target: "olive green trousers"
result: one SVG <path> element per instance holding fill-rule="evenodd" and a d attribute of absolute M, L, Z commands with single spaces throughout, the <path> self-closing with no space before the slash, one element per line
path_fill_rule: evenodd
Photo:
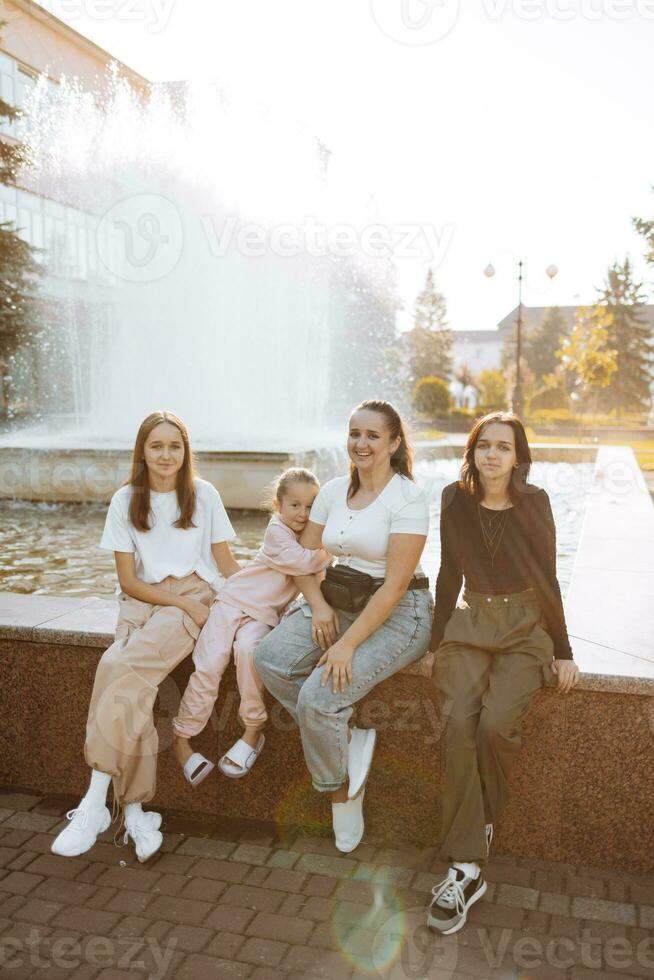
<path fill-rule="evenodd" d="M 507 800 L 509 779 L 520 750 L 522 722 L 531 705 L 534 693 L 544 685 L 554 682 L 550 667 L 553 657 L 553 642 L 544 628 L 540 605 L 534 591 L 530 589 L 524 592 L 502 595 L 482 595 L 467 591 L 451 617 L 436 655 L 433 676 L 445 725 L 445 768 L 442 785 L 442 817 L 440 857 L 444 860 L 485 864 L 488 856 L 486 824 L 496 825 Z"/>

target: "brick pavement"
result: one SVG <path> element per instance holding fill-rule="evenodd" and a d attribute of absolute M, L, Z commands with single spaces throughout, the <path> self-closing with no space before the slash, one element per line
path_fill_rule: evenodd
<path fill-rule="evenodd" d="M 218 819 L 210 824 L 166 814 L 163 850 L 143 866 L 137 862 L 132 847 L 116 847 L 109 831 L 90 852 L 74 860 L 52 856 L 48 849 L 66 811 L 77 800 L 39 796 L 6 788 L 0 791 L 0 977 L 80 980 L 140 980 L 144 978 L 280 980 L 373 978 L 455 980 L 528 977 L 534 980 L 600 980 L 654 977 L 654 877 L 496 855 L 487 867 L 488 893 L 470 912 L 467 926 L 453 937 L 435 937 L 424 929 L 424 902 L 431 887 L 446 871 L 432 848 L 401 846 L 366 840 L 350 858 L 339 855 L 330 840 L 296 835 L 280 840 L 273 826 Z"/>

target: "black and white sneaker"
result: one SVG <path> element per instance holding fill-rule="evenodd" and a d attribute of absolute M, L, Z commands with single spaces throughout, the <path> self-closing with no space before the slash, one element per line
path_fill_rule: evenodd
<path fill-rule="evenodd" d="M 469 907 L 485 894 L 487 887 L 480 870 L 477 878 L 471 878 L 460 869 L 450 867 L 446 877 L 432 888 L 433 897 L 428 910 L 427 924 L 430 928 L 435 929 L 446 935 L 456 932 L 465 924 Z"/>

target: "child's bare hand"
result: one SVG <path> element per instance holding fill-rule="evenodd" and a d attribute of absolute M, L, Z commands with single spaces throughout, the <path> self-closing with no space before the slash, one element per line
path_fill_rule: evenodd
<path fill-rule="evenodd" d="M 203 603 L 196 600 L 187 599 L 182 607 L 185 612 L 190 616 L 199 627 L 203 627 L 209 615 L 209 608 Z"/>

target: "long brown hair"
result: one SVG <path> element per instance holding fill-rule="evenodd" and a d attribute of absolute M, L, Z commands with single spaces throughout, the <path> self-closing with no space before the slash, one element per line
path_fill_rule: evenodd
<path fill-rule="evenodd" d="M 129 520 L 137 530 L 146 531 L 150 529 L 150 482 L 144 452 L 146 441 L 152 429 L 161 423 L 170 423 L 179 430 L 184 448 L 184 460 L 176 478 L 176 490 L 180 516 L 172 526 L 185 529 L 195 526 L 192 520 L 196 504 L 194 461 L 187 428 L 183 421 L 172 412 L 162 410 L 153 412 L 144 419 L 139 428 L 134 447 L 130 475 L 124 484 L 133 487 L 129 508 Z"/>
<path fill-rule="evenodd" d="M 478 501 L 483 498 L 483 489 L 479 472 L 474 460 L 475 449 L 484 428 L 491 423 L 501 423 L 509 425 L 513 429 L 515 442 L 517 467 L 513 470 L 509 484 L 509 497 L 514 504 L 521 500 L 520 494 L 526 484 L 532 462 L 532 457 L 524 426 L 519 417 L 509 412 L 496 411 L 488 414 L 476 421 L 467 439 L 464 455 L 464 461 L 459 474 L 459 485 L 469 496 Z"/>
<path fill-rule="evenodd" d="M 391 403 L 381 400 L 365 400 L 353 409 L 350 418 L 358 411 L 365 410 L 376 412 L 384 417 L 391 440 L 400 437 L 400 445 L 391 457 L 390 464 L 395 473 L 399 473 L 413 481 L 413 451 L 408 439 L 405 425 L 400 415 Z M 350 483 L 347 498 L 351 498 L 358 490 L 360 486 L 360 481 L 357 467 L 351 462 L 350 469 Z"/>

